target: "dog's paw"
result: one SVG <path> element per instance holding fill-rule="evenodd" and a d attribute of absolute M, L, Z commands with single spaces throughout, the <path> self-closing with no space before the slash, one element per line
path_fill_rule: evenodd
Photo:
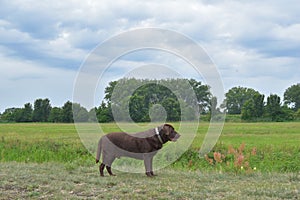
<path fill-rule="evenodd" d="M 153 176 L 158 176 L 152 172 L 154 171 L 152 171 L 149 173 Z"/>
<path fill-rule="evenodd" d="M 152 176 L 150 172 L 146 172 L 145 174 L 149 177 L 151 177 Z"/>
<path fill-rule="evenodd" d="M 154 172 L 146 172 L 145 175 L 146 173 L 147 177 L 152 177 L 157 176 L 152 173 Z"/>

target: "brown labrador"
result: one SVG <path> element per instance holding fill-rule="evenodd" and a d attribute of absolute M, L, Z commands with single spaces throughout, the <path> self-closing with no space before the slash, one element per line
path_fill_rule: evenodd
<path fill-rule="evenodd" d="M 111 166 L 115 158 L 128 157 L 144 160 L 146 175 L 150 177 L 154 175 L 152 167 L 152 161 L 155 154 L 162 148 L 164 143 L 171 141 L 175 142 L 180 136 L 175 130 L 172 125 L 168 124 L 163 125 L 146 131 L 133 134 L 130 134 L 122 132 L 113 132 L 101 137 L 98 144 L 97 154 L 96 159 L 96 163 L 98 163 L 102 152 L 102 162 L 99 168 L 100 175 L 104 176 L 104 172 L 105 165 L 108 172 L 111 176 L 115 176 L 114 175 L 111 170 Z"/>

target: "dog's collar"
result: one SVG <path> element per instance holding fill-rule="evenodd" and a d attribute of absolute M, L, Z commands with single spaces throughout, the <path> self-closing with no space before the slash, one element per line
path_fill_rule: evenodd
<path fill-rule="evenodd" d="M 158 127 L 156 127 L 155 130 L 155 132 L 158 137 L 159 141 L 163 144 L 163 142 L 158 130 Z"/>

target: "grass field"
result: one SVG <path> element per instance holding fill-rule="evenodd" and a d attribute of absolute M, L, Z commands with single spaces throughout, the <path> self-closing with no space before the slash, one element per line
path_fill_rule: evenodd
<path fill-rule="evenodd" d="M 67 169 L 63 164 L 51 163 L 36 164 L 32 163 L 26 163 L 6 162 L 1 164 L 0 181 L 0 199 L 126 199 L 226 199 L 260 199 L 264 200 L 269 199 L 299 199 L 300 195 L 300 176 L 294 173 L 259 173 L 248 175 L 241 175 L 210 173 L 192 172 L 168 169 L 164 169 L 157 172 L 158 176 L 152 178 L 148 178 L 141 174 L 133 174 L 118 172 L 116 177 L 99 177 L 94 166 L 79 166 L 73 170 Z"/>
<path fill-rule="evenodd" d="M 167 168 L 158 171 L 158 176 L 150 179 L 141 174 L 136 174 L 117 172 L 118 176 L 101 178 L 98 175 L 98 169 L 94 162 L 94 158 L 83 146 L 73 124 L 0 124 L 0 199 L 84 199 L 88 198 L 100 199 L 166 199 L 170 198 L 177 199 L 300 199 L 300 193 L 300 122 L 291 122 L 289 123 L 226 123 L 221 136 L 213 150 L 230 158 L 227 154 L 229 145 L 237 150 L 244 143 L 243 155 L 249 163 L 249 170 L 244 170 L 233 165 L 235 159 L 223 162 L 210 164 L 206 159 L 198 157 L 198 152 L 208 127 L 208 123 L 201 123 L 190 149 L 173 164 Z M 118 127 L 114 124 L 104 124 L 102 127 L 105 132 L 117 131 Z M 252 148 L 256 148 L 256 156 L 249 156 Z M 174 123 L 175 128 L 180 124 Z"/>

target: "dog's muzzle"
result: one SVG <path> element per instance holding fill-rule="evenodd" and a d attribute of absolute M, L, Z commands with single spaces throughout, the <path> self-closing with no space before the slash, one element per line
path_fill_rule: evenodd
<path fill-rule="evenodd" d="M 175 136 L 176 137 L 171 138 L 172 143 L 173 142 L 176 142 L 179 138 L 180 136 L 181 135 L 177 133 Z"/>

